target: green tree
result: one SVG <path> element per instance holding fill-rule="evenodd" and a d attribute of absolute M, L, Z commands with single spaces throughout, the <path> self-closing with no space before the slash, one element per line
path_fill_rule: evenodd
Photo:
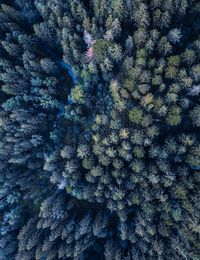
<path fill-rule="evenodd" d="M 198 105 L 197 107 L 196 105 L 190 113 L 190 116 L 192 120 L 193 125 L 199 127 L 200 127 L 200 106 Z"/>
<path fill-rule="evenodd" d="M 112 0 L 111 3 L 111 7 L 112 5 L 114 15 L 120 19 L 124 18 L 123 17 L 123 15 L 125 12 L 123 4 L 123 0 Z"/>
<path fill-rule="evenodd" d="M 102 39 L 96 39 L 93 45 L 94 53 L 94 55 L 97 60 L 97 61 L 102 62 L 107 58 L 108 54 L 109 46 L 110 48 L 111 44 L 108 40 Z"/>
<path fill-rule="evenodd" d="M 85 94 L 83 89 L 81 85 L 77 85 L 73 88 L 72 89 L 71 94 L 73 101 L 81 104 L 85 103 Z"/>
<path fill-rule="evenodd" d="M 198 146 L 195 146 L 191 148 L 187 157 L 186 161 L 191 167 L 195 169 L 195 167 L 198 167 L 199 169 L 200 163 L 200 145 L 196 145 Z"/>
<path fill-rule="evenodd" d="M 119 44 L 115 44 L 109 47 L 109 52 L 114 61 L 119 62 L 122 58 L 122 49 L 120 45 Z"/>
<path fill-rule="evenodd" d="M 163 36 L 160 40 L 158 45 L 158 49 L 161 55 L 165 55 L 164 56 L 171 53 L 172 51 L 172 47 L 171 45 L 165 36 Z"/>
<path fill-rule="evenodd" d="M 189 65 L 191 65 L 195 62 L 196 58 L 195 51 L 191 49 L 186 49 L 184 53 L 182 55 L 184 61 Z"/>
<path fill-rule="evenodd" d="M 167 67 L 165 73 L 165 77 L 168 79 L 175 79 L 177 75 L 178 71 L 178 69 L 174 66 L 169 66 L 171 67 Z"/>
<path fill-rule="evenodd" d="M 169 125 L 173 126 L 177 125 L 181 123 L 181 111 L 180 107 L 176 106 L 172 106 L 172 108 L 171 106 L 168 112 L 166 120 Z"/>
<path fill-rule="evenodd" d="M 142 110 L 136 107 L 134 108 L 130 111 L 128 117 L 129 115 L 129 119 L 132 123 L 139 124 L 141 125 L 143 121 L 143 115 L 144 117 Z"/>

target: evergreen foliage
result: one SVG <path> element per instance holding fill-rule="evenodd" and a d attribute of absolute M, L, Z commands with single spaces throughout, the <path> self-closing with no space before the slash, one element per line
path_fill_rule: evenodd
<path fill-rule="evenodd" d="M 143 260 L 200 259 L 200 99 L 200 5 L 198 0 L 4 0 L 0 0 L 0 215 L 0 260 L 72 260 Z"/>

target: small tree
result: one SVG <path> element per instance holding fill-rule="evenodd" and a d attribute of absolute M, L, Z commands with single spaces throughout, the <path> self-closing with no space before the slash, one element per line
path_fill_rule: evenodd
<path fill-rule="evenodd" d="M 196 106 L 190 113 L 190 117 L 192 118 L 193 125 L 199 127 L 200 127 L 200 106 Z"/>
<path fill-rule="evenodd" d="M 142 124 L 143 118 L 143 112 L 138 108 L 133 108 L 129 113 L 129 120 L 133 123 L 138 124 Z"/>
<path fill-rule="evenodd" d="M 101 62 L 105 60 L 106 57 L 107 59 L 108 51 L 108 50 L 111 45 L 109 41 L 104 39 L 97 39 L 94 43 L 93 45 L 94 55 L 97 60 L 97 61 Z"/>
<path fill-rule="evenodd" d="M 85 94 L 83 89 L 81 85 L 78 85 L 74 87 L 71 92 L 71 95 L 74 102 L 82 104 L 85 103 Z"/>
<path fill-rule="evenodd" d="M 181 120 L 181 114 L 180 116 L 181 110 L 178 106 L 172 106 L 169 110 L 167 117 L 167 119 L 166 119 L 168 124 L 172 126 L 174 126 L 180 124 Z"/>

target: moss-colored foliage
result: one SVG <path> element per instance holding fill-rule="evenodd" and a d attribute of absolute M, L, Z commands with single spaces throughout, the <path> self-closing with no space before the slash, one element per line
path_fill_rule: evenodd
<path fill-rule="evenodd" d="M 71 94 L 72 98 L 75 103 L 79 103 L 81 104 L 85 103 L 85 94 L 83 89 L 81 85 L 77 85 L 73 88 L 72 89 Z"/>
<path fill-rule="evenodd" d="M 192 121 L 195 126 L 200 127 L 200 106 L 196 106 L 190 113 L 190 117 L 192 118 Z"/>
<path fill-rule="evenodd" d="M 129 113 L 129 120 L 133 123 L 138 124 L 142 124 L 143 118 L 143 114 L 141 110 L 142 109 L 137 108 L 133 108 Z"/>
<path fill-rule="evenodd" d="M 96 39 L 93 45 L 94 53 L 94 55 L 97 60 L 97 61 L 101 62 L 105 60 L 108 55 L 109 48 L 111 45 L 111 44 L 108 40 L 100 39 Z"/>
<path fill-rule="evenodd" d="M 175 106 L 172 107 L 171 106 L 168 112 L 167 117 L 166 119 L 168 124 L 172 126 L 179 125 L 181 121 L 181 109 L 179 107 Z"/>
<path fill-rule="evenodd" d="M 194 166 L 194 170 L 197 166 L 197 170 L 199 168 L 200 164 L 200 145 L 196 146 L 192 147 L 192 148 L 188 156 L 187 161 L 193 168 Z"/>

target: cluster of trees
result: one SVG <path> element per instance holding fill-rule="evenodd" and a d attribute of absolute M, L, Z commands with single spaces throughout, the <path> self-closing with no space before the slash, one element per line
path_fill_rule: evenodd
<path fill-rule="evenodd" d="M 198 260 L 200 255 L 200 137 L 199 133 L 200 121 L 200 5 L 198 0 L 81 0 L 16 0 L 10 1 L 0 0 L 0 175 L 0 259 L 5 260 L 61 259 L 150 260 L 187 259 Z"/>

